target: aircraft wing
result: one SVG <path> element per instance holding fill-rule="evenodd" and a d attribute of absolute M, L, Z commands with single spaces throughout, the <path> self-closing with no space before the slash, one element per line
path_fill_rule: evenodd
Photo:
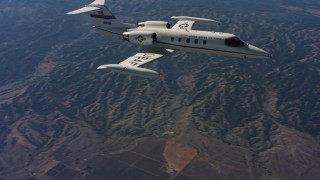
<path fill-rule="evenodd" d="M 187 30 L 191 30 L 192 27 L 194 23 L 194 21 L 188 20 L 178 20 L 174 26 L 173 25 L 172 29 Z"/>
<path fill-rule="evenodd" d="M 176 19 L 177 21 L 177 23 L 171 28 L 174 29 L 187 30 L 187 31 L 192 29 L 192 27 L 194 24 L 195 23 L 202 25 L 211 26 L 216 25 L 220 25 L 220 23 L 218 21 L 210 19 L 201 18 L 185 16 L 173 16 L 172 19 Z"/>
<path fill-rule="evenodd" d="M 144 64 L 148 63 L 152 61 L 160 58 L 173 52 L 173 50 L 167 49 L 157 49 L 153 48 L 148 50 L 143 53 L 138 53 L 135 55 L 128 58 L 120 63 L 122 65 L 127 66 L 131 66 L 138 67 Z"/>
<path fill-rule="evenodd" d="M 112 71 L 118 72 L 119 73 L 126 74 L 143 77 L 158 77 L 159 73 L 155 71 L 149 69 L 143 68 L 138 67 L 141 66 L 152 61 L 160 58 L 170 54 L 174 52 L 173 50 L 169 49 L 156 48 L 152 48 L 142 53 L 138 53 L 133 56 L 130 57 L 123 61 L 118 64 L 108 64 L 99 66 L 97 69 L 109 69 Z"/>

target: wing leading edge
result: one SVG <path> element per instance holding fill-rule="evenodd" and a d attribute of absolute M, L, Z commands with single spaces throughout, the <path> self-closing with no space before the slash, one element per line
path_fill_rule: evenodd
<path fill-rule="evenodd" d="M 126 74 L 130 75 L 143 77 L 152 78 L 158 77 L 160 74 L 157 72 L 149 69 L 138 67 L 155 60 L 170 54 L 174 52 L 173 50 L 169 49 L 150 49 L 145 52 L 141 53 L 134 54 L 136 55 L 130 57 L 123 61 L 118 64 L 108 64 L 99 66 L 97 69 L 108 69 L 112 71 L 117 72 L 122 74 Z"/>

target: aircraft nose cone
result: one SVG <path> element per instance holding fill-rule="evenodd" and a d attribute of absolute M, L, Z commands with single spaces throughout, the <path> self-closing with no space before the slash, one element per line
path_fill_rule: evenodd
<path fill-rule="evenodd" d="M 257 56 L 261 56 L 263 58 L 272 58 L 272 55 L 268 52 L 255 46 L 251 45 L 248 46 L 248 47 L 251 52 L 255 54 L 257 54 Z"/>

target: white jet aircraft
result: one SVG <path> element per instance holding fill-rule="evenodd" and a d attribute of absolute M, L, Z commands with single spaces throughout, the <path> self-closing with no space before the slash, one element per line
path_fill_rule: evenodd
<path fill-rule="evenodd" d="M 192 26 L 196 23 L 200 25 L 206 25 L 210 26 L 219 24 L 220 23 L 214 20 L 194 17 L 182 16 L 174 16 L 171 18 L 177 20 L 177 23 L 172 27 L 168 22 L 162 21 L 148 21 L 139 23 L 138 26 L 119 22 L 111 12 L 105 5 L 105 0 L 95 0 L 94 2 L 80 9 L 67 13 L 68 14 L 77 14 L 89 12 L 94 25 L 93 27 L 97 32 L 108 35 L 114 35 L 120 37 L 129 42 L 136 44 L 149 46 L 148 50 L 130 57 L 118 64 L 108 64 L 99 66 L 97 69 L 108 69 L 115 72 L 137 76 L 153 78 L 161 75 L 157 72 L 149 69 L 139 67 L 154 60 L 170 54 L 177 50 L 192 52 L 197 52 L 215 55 L 236 57 L 243 58 L 272 58 L 271 54 L 250 44 L 244 42 L 234 35 L 230 33 L 207 31 L 192 30 Z"/>

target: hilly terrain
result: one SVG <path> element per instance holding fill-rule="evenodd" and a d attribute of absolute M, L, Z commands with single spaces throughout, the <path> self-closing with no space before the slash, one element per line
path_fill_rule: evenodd
<path fill-rule="evenodd" d="M 5 0 L 0 3 L 1 37 L 0 46 L 0 179 L 192 179 L 319 179 L 320 173 L 320 2 L 313 0 L 304 2 L 293 0 L 273 0 L 265 2 L 243 0 L 211 1 L 206 0 L 166 1 L 147 0 L 143 1 L 107 1 L 108 6 L 118 18 L 125 22 L 136 23 L 148 20 L 165 20 L 173 23 L 169 17 L 183 15 L 216 19 L 222 23 L 220 27 L 211 30 L 235 33 L 244 40 L 273 53 L 273 59 L 240 59 L 179 52 L 144 66 L 162 73 L 159 79 L 144 79 L 95 70 L 99 65 L 119 62 L 145 48 L 129 44 L 121 39 L 103 36 L 91 30 L 90 18 L 84 15 L 68 16 L 64 14 L 91 2 L 89 1 L 19 1 Z"/>

